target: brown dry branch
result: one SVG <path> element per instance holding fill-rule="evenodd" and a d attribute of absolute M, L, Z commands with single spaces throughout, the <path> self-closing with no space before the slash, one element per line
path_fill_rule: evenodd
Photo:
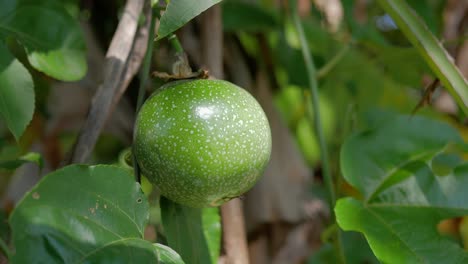
<path fill-rule="evenodd" d="M 450 0 L 446 2 L 443 14 L 443 22 L 444 20 L 443 33 L 444 39 L 448 40 L 452 39 L 456 39 L 466 34 L 466 19 L 468 12 L 468 3 L 464 0 Z M 451 55 L 455 58 L 455 62 L 462 74 L 466 77 L 468 77 L 468 41 L 464 41 L 459 44 L 452 46 L 448 46 L 447 49 Z M 442 90 L 440 94 L 434 103 L 435 108 L 442 112 L 456 114 L 458 108 L 456 102 L 446 90 Z"/>
<path fill-rule="evenodd" d="M 209 77 L 209 73 L 207 70 L 201 69 L 196 72 L 192 72 L 188 74 L 183 76 L 178 74 L 171 74 L 164 72 L 160 72 L 156 71 L 152 73 L 152 76 L 161 79 L 165 81 L 181 80 L 190 79 L 208 79 Z"/>
<path fill-rule="evenodd" d="M 132 49 L 126 66 L 124 70 L 123 76 L 123 80 L 120 84 L 118 88 L 117 94 L 113 97 L 113 104 L 111 108 L 112 110 L 125 92 L 128 86 L 132 79 L 137 73 L 144 59 L 148 45 L 149 29 L 151 24 L 152 16 L 152 11 L 151 4 L 147 1 L 146 1 L 143 12 L 145 19 L 145 24 L 138 28 Z"/>
<path fill-rule="evenodd" d="M 239 199 L 234 199 L 221 206 L 221 212 L 223 232 L 223 247 L 225 255 L 221 257 L 223 263 L 232 264 L 248 264 L 248 254 L 242 206 L 242 201 Z M 221 8 L 218 4 L 209 9 L 200 17 L 201 27 L 201 37 L 202 63 L 210 72 L 213 77 L 222 79 L 224 75 L 223 66 L 223 34 L 221 16 Z"/>
<path fill-rule="evenodd" d="M 468 2 L 461 0 L 450 0 L 446 2 L 443 13 L 443 20 L 444 24 L 443 29 L 443 37 L 447 40 L 456 39 L 465 33 L 460 30 L 463 25 L 463 20 L 467 13 L 468 9 Z M 456 51 L 457 47 L 449 47 L 448 50 L 453 56 Z"/>
<path fill-rule="evenodd" d="M 223 233 L 223 246 L 225 254 L 222 258 L 223 259 L 222 263 L 229 264 L 249 264 L 247 241 L 246 238 L 242 203 L 241 199 L 234 199 L 221 206 L 221 214 Z"/>
<path fill-rule="evenodd" d="M 315 244 L 314 247 L 317 248 L 319 247 L 319 243 L 317 243 L 317 234 L 320 234 L 321 224 L 313 221 L 309 221 L 295 226 L 292 230 L 288 232 L 286 239 L 283 246 L 279 250 L 279 251 L 271 263 L 275 264 L 292 263 L 290 264 L 303 263 L 310 254 L 311 250 L 310 241 L 311 240 L 310 236 L 316 236 L 314 239 Z"/>
<path fill-rule="evenodd" d="M 106 55 L 105 69 L 104 74 L 104 82 L 98 89 L 93 98 L 87 118 L 81 130 L 73 149 L 68 163 L 82 163 L 86 161 L 89 156 L 106 121 L 113 105 L 113 100 L 119 89 L 122 85 L 128 82 L 134 75 L 126 74 L 127 68 L 131 68 L 135 64 L 141 64 L 141 57 L 139 63 L 136 59 L 130 61 L 132 49 L 138 45 L 134 45 L 136 35 L 137 37 L 138 21 L 139 17 L 142 12 L 145 0 L 137 0 L 131 1 L 127 1 L 121 18 Z M 143 26 L 147 29 L 150 27 Z"/>
<path fill-rule="evenodd" d="M 245 59 L 245 55 L 239 46 L 231 36 L 225 43 L 224 57 L 227 62 L 226 67 L 226 71 L 231 81 L 236 84 L 252 93 L 253 85 L 252 75 L 249 70 L 249 66 L 247 60 Z"/>
<path fill-rule="evenodd" d="M 223 66 L 223 33 L 221 17 L 221 7 L 218 5 L 216 5 L 206 11 L 200 18 L 201 26 L 202 26 L 201 35 L 202 60 L 202 64 L 207 67 L 209 71 L 212 76 L 219 79 L 223 79 L 224 75 Z"/>
<path fill-rule="evenodd" d="M 189 23 L 183 27 L 179 30 L 178 35 L 180 41 L 186 53 L 189 57 L 191 66 L 192 64 L 196 68 L 200 68 L 202 64 L 201 59 L 202 55 L 200 51 L 201 49 L 201 44 L 199 38 L 198 32 L 196 32 L 195 27 L 195 23 Z M 200 16 L 195 20 L 200 22 Z"/>
<path fill-rule="evenodd" d="M 303 206 L 307 201 L 305 190 L 308 180 L 308 175 L 312 174 L 308 169 L 296 146 L 288 129 L 283 123 L 278 111 L 273 106 L 273 91 L 278 84 L 269 64 L 273 64 L 270 48 L 265 41 L 262 42 L 262 35 L 257 33 L 257 39 L 262 47 L 261 57 L 263 61 L 256 70 L 256 79 L 250 71 L 245 51 L 231 37 L 225 45 L 225 57 L 227 74 L 233 82 L 249 90 L 258 100 L 268 117 L 272 132 L 273 144 L 271 161 L 262 178 L 253 189 L 246 194 L 244 205 L 249 242 L 248 246 L 250 263 L 271 263 L 276 259 L 283 259 L 277 255 L 277 250 L 284 250 L 288 254 L 290 247 L 286 244 L 290 232 L 303 223 L 307 217 Z M 312 230 L 307 237 L 317 237 L 320 233 L 320 226 Z M 304 243 L 304 248 L 309 247 Z"/>
<path fill-rule="evenodd" d="M 304 204 L 304 209 L 308 217 L 306 220 L 297 225 L 291 230 L 288 233 L 285 240 L 272 262 L 273 264 L 290 263 L 303 263 L 311 253 L 319 248 L 321 244 L 321 234 L 325 225 L 329 220 L 330 216 L 330 212 L 328 210 L 328 206 L 322 201 L 318 199 L 314 199 Z"/>

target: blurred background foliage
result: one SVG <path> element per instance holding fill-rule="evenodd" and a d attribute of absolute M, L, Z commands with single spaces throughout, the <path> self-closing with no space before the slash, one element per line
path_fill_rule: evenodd
<path fill-rule="evenodd" d="M 339 195 L 358 195 L 352 187 L 340 180 L 338 159 L 340 147 L 346 137 L 360 130 L 372 127 L 397 113 L 410 114 L 417 106 L 425 89 L 436 78 L 418 52 L 408 41 L 389 16 L 372 0 L 346 0 L 338 1 L 300 0 L 299 9 L 309 47 L 318 70 L 319 106 L 331 159 L 333 176 L 337 179 Z M 86 39 L 89 72 L 85 78 L 77 82 L 59 83 L 28 65 L 23 48 L 13 40 L 8 42 L 9 48 L 27 68 L 33 77 L 35 94 L 35 111 L 33 119 L 17 144 L 4 124 L 0 122 L 0 160 L 14 160 L 32 151 L 42 153 L 45 163 L 41 171 L 34 165 L 16 170 L 0 169 L 0 195 L 3 205 L 0 214 L 0 236 L 5 238 L 8 231 L 5 218 L 19 198 L 39 177 L 28 177 L 33 173 L 41 175 L 58 167 L 72 146 L 86 114 L 90 99 L 102 77 L 103 55 L 117 24 L 124 1 L 103 1 L 67 0 L 62 3 L 69 14 L 80 23 Z M 225 42 L 236 46 L 246 63 L 246 68 L 233 70 L 247 71 L 254 81 L 261 70 L 267 73 L 274 105 L 280 116 L 284 126 L 288 128 L 294 141 L 309 169 L 313 179 L 307 187 L 307 196 L 323 198 L 325 191 L 322 182 L 319 144 L 313 126 L 307 75 L 297 34 L 290 17 L 286 1 L 268 0 L 226 0 L 221 3 Z M 422 18 L 432 33 L 439 38 L 455 58 L 466 43 L 468 9 L 461 1 L 439 0 L 408 0 L 409 4 Z M 110 119 L 95 148 L 91 163 L 120 164 L 124 167 L 128 160 L 121 154 L 130 145 L 138 85 L 137 78 L 131 84 L 119 108 Z M 439 87 L 432 97 L 433 104 L 417 109 L 417 114 L 447 121 L 456 126 L 463 138 L 468 141 L 467 118 L 454 105 L 453 100 L 443 101 L 447 94 Z M 349 263 L 373 263 L 377 262 L 361 234 L 346 231 L 344 238 L 345 252 Z M 143 188 L 150 198 L 151 225 L 155 228 L 148 230 L 147 238 L 154 241 L 165 240 L 158 205 L 158 197 L 147 181 L 143 179 Z M 336 256 L 330 244 L 326 242 L 311 243 L 306 259 L 307 263 L 336 263 Z M 197 47 L 190 47 L 190 37 L 199 33 L 200 22 L 195 20 L 178 32 L 194 69 L 204 66 L 197 57 Z M 153 67 L 161 71 L 168 71 L 173 60 L 170 46 L 164 40 L 155 44 Z M 451 29 L 447 19 L 456 14 L 448 6 L 458 4 L 467 11 L 456 28 L 456 34 L 447 39 L 447 31 Z M 270 255 L 271 261 L 294 227 L 290 226 L 279 237 L 280 245 L 271 246 Z M 461 234 L 449 230 L 458 230 L 459 219 L 448 223 L 443 229 L 460 241 Z M 264 228 L 249 233 L 249 242 L 255 241 Z M 226 69 L 231 62 L 228 55 L 237 56 L 227 49 L 225 61 Z M 148 93 L 162 82 L 155 79 Z M 233 79 L 233 71 L 227 71 L 227 79 Z M 313 231 L 323 237 L 327 230 Z M 468 60 L 466 53 L 461 59 Z M 294 226 L 299 223 L 287 223 Z"/>

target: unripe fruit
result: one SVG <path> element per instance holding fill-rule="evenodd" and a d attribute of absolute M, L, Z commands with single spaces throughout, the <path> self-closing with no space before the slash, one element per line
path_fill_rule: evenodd
<path fill-rule="evenodd" d="M 271 152 L 271 134 L 267 118 L 257 101 L 245 90 L 229 82 L 218 80 L 189 80 L 169 83 L 154 93 L 143 105 L 138 115 L 135 128 L 134 151 L 142 173 L 159 188 L 161 194 L 178 203 L 193 207 L 217 206 L 246 192 L 258 181 L 269 160 Z"/>

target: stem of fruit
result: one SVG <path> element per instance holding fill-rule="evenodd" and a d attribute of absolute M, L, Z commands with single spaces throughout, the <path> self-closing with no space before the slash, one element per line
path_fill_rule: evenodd
<path fill-rule="evenodd" d="M 8 260 L 11 260 L 11 252 L 8 247 L 4 240 L 0 238 L 0 250 L 4 253 Z"/>
<path fill-rule="evenodd" d="M 336 202 L 336 195 L 334 183 L 330 171 L 327 147 L 322 125 L 319 107 L 319 97 L 316 71 L 314 63 L 306 40 L 304 31 L 302 26 L 297 8 L 297 1 L 291 1 L 291 8 L 293 21 L 300 40 L 303 57 L 307 70 L 311 94 L 314 126 L 316 134 L 318 137 L 322 161 L 322 172 L 329 193 L 330 211 L 332 218 L 335 221 L 334 207 Z M 344 255 L 341 233 L 339 230 L 336 234 L 335 244 L 339 257 L 341 263 L 346 263 Z"/>
<path fill-rule="evenodd" d="M 136 113 L 138 114 L 139 111 L 144 102 L 145 92 L 146 85 L 148 81 L 148 77 L 150 74 L 150 70 L 152 55 L 153 54 L 154 40 L 155 23 L 157 18 L 155 12 L 159 12 L 153 8 L 152 17 L 146 19 L 151 19 L 151 22 L 149 32 L 148 42 L 147 49 L 143 62 L 142 67 L 139 73 L 140 82 L 137 100 Z M 141 182 L 141 178 L 140 171 L 134 152 L 133 153 L 132 158 L 135 177 L 136 181 L 139 183 Z"/>
<path fill-rule="evenodd" d="M 179 41 L 176 35 L 175 34 L 171 34 L 168 38 L 168 39 L 173 47 L 176 51 L 178 53 L 184 53 L 183 47 L 182 46 Z"/>

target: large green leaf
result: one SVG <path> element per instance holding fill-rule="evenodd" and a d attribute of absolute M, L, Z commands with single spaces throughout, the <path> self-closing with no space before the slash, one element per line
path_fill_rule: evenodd
<path fill-rule="evenodd" d="M 51 173 L 41 180 L 20 202 L 13 212 L 10 219 L 13 235 L 13 240 L 16 251 L 11 263 L 154 263 L 157 259 L 156 249 L 150 242 L 143 240 L 143 231 L 148 218 L 148 203 L 138 184 L 133 181 L 133 177 L 124 169 L 112 166 L 95 166 L 73 165 Z"/>
<path fill-rule="evenodd" d="M 408 39 L 415 46 L 431 68 L 458 103 L 463 112 L 468 115 L 468 83 L 461 73 L 454 64 L 453 60 L 420 18 L 408 5 L 404 0 L 379 0 L 378 2 L 383 8 L 395 21 L 398 26 Z"/>
<path fill-rule="evenodd" d="M 454 129 L 443 123 L 420 117 L 404 116 L 379 124 L 376 128 L 352 136 L 346 143 L 341 152 L 342 171 L 346 179 L 363 194 L 364 202 L 353 198 L 342 198 L 337 203 L 335 209 L 338 225 L 345 230 L 358 231 L 363 233 L 377 258 L 384 263 L 444 263 L 449 259 L 451 263 L 467 263 L 468 253 L 450 239 L 440 235 L 437 230 L 437 225 L 441 220 L 468 214 L 468 163 L 462 164 L 460 160 L 456 161 L 444 152 L 450 144 L 464 145 Z"/>
<path fill-rule="evenodd" d="M 0 1 L 0 35 L 12 36 L 25 46 L 28 56 L 29 61 L 33 67 L 55 78 L 66 81 L 72 81 L 81 79 L 85 74 L 87 69 L 84 38 L 79 26 L 78 21 L 74 20 L 67 12 L 62 3 L 54 0 L 39 1 L 29 0 L 14 0 L 12 1 Z"/>
<path fill-rule="evenodd" d="M 373 198 L 389 184 L 393 184 L 396 179 L 395 173 L 409 162 L 416 160 L 426 160 L 431 158 L 441 151 L 451 142 L 461 142 L 461 138 L 456 130 L 447 124 L 419 116 L 399 116 L 396 118 L 388 120 L 376 128 L 355 135 L 349 138 L 342 147 L 340 160 L 342 173 L 345 179 L 362 193 L 367 201 Z"/>
<path fill-rule="evenodd" d="M 0 115 L 2 119 L 6 124 L 17 140 L 18 140 L 31 120 L 34 112 L 34 90 L 32 78 L 26 68 L 12 55 L 4 44 L 0 40 Z"/>
<path fill-rule="evenodd" d="M 191 0 L 171 0 L 167 6 L 165 11 L 162 16 L 160 21 L 160 25 L 158 30 L 157 39 L 161 39 L 169 35 L 197 16 L 201 13 L 217 3 L 221 2 L 221 0 L 199 0 L 195 1 Z"/>
<path fill-rule="evenodd" d="M 211 261 L 207 239 L 205 238 L 202 220 L 202 209 L 187 207 L 173 202 L 165 197 L 161 197 L 160 203 L 161 207 L 161 215 L 164 229 L 164 233 L 167 239 L 169 246 L 179 253 L 184 261 L 188 263 L 199 264 L 213 263 Z"/>

